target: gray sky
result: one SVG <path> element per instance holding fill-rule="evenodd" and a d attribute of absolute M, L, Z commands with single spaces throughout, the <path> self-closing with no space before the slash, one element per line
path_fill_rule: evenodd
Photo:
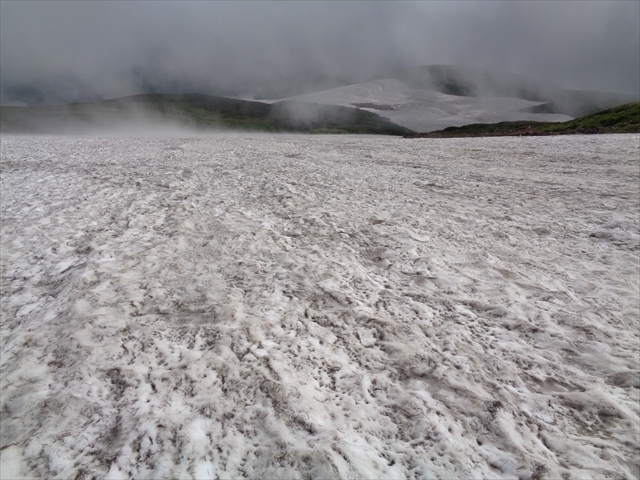
<path fill-rule="evenodd" d="M 202 90 L 214 88 L 255 89 L 256 85 L 312 78 L 316 76 L 362 78 L 399 67 L 433 64 L 471 64 L 523 74 L 567 88 L 633 92 L 640 90 L 640 1 L 546 1 L 304 2 L 74 1 L 50 1 L 38 2 L 1 0 L 0 5 L 0 78 L 3 88 L 16 84 L 53 84 L 61 90 L 84 86 L 105 97 L 138 92 L 144 81 L 165 85 L 174 84 Z"/>

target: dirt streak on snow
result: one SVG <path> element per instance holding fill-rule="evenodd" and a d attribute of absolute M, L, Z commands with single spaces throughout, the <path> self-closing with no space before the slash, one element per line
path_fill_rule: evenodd
<path fill-rule="evenodd" d="M 2 477 L 109 478 L 471 478 L 542 479 L 637 478 L 639 437 L 639 136 L 567 137 L 419 140 L 342 136 L 227 136 L 212 138 L 139 139 L 2 137 L 1 224 L 1 461 Z"/>

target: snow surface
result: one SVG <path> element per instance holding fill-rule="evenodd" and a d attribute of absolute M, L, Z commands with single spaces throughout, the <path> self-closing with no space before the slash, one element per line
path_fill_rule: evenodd
<path fill-rule="evenodd" d="M 354 84 L 292 97 L 286 99 L 325 104 L 347 106 L 352 107 L 356 104 L 373 104 L 379 108 L 361 108 L 378 114 L 400 125 L 418 132 L 428 132 L 442 129 L 452 126 L 460 126 L 475 123 L 496 123 L 504 121 L 520 121 L 563 122 L 573 118 L 562 114 L 541 114 L 525 112 L 524 109 L 540 105 L 544 103 L 515 98 L 499 97 L 472 97 L 448 95 L 433 90 L 413 88 L 396 79 L 382 79 L 377 81 Z"/>
<path fill-rule="evenodd" d="M 1 192 L 1 478 L 215 478 L 630 479 L 639 477 L 639 151 L 639 135 L 416 140 L 380 137 L 227 135 L 209 138 L 126 138 L 2 137 Z"/>

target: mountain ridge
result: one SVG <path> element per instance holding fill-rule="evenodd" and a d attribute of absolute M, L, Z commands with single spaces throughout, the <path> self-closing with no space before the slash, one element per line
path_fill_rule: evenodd
<path fill-rule="evenodd" d="M 137 127 L 154 128 L 170 124 L 203 132 L 214 130 L 240 130 L 274 132 L 339 133 L 360 133 L 398 135 L 413 133 L 410 129 L 396 125 L 374 113 L 355 108 L 290 101 L 283 101 L 272 104 L 199 94 L 143 94 L 111 99 L 96 103 L 78 103 L 63 105 L 19 107 L 0 106 L 0 131 L 7 133 L 80 133 L 98 130 L 132 130 Z"/>
<path fill-rule="evenodd" d="M 161 116 L 202 127 L 253 129 L 264 131 L 326 131 L 357 133 L 393 132 L 404 135 L 414 132 L 430 132 L 467 125 L 520 121 L 532 123 L 541 122 L 564 122 L 622 104 L 640 101 L 640 95 L 598 91 L 568 90 L 524 76 L 482 67 L 465 65 L 426 65 L 395 70 L 377 78 L 280 98 L 268 99 L 258 93 L 230 96 L 172 92 L 179 87 L 172 84 L 167 92 L 144 93 L 120 98 L 120 103 L 107 100 L 85 102 L 103 117 L 115 114 L 109 108 L 127 109 L 123 107 L 123 98 L 135 105 L 143 103 Z M 72 117 L 96 122 L 85 107 L 39 106 L 38 116 L 66 117 L 59 112 L 67 108 Z M 4 117 L 16 118 L 27 115 L 3 106 Z M 45 97 L 27 87 L 23 92 L 41 102 Z M 180 98 L 183 104 L 180 108 L 173 99 Z M 29 128 L 33 129 L 33 122 L 22 121 Z M 253 102 L 251 109 L 241 102 Z M 317 123 L 321 117 L 331 121 Z M 339 112 L 336 107 L 350 109 Z M 336 77 L 330 83 L 340 83 Z M 79 88 L 76 96 L 83 96 Z M 6 120 L 4 130 L 10 128 Z M 34 109 L 32 119 L 36 117 Z"/>
<path fill-rule="evenodd" d="M 618 105 L 640 100 L 636 95 L 607 92 L 567 90 L 523 76 L 480 67 L 453 65 L 430 65 L 396 70 L 383 78 L 290 97 L 286 99 L 347 106 L 355 106 L 375 112 L 395 123 L 419 132 L 437 131 L 446 128 L 478 123 L 496 123 L 504 121 L 561 122 Z"/>
<path fill-rule="evenodd" d="M 549 113 L 558 113 L 576 117 L 590 114 L 611 106 L 638 101 L 637 95 L 604 91 L 597 91 L 566 89 L 541 82 L 530 77 L 476 66 L 448 65 L 430 65 L 402 69 L 395 72 L 390 76 L 402 81 L 415 88 L 430 88 L 445 94 L 473 97 L 510 97 L 549 104 Z"/>

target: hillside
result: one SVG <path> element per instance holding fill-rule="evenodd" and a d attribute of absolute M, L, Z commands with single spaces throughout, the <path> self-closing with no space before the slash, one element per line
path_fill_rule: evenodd
<path fill-rule="evenodd" d="M 604 110 L 597 113 L 561 123 L 549 122 L 541 122 L 535 123 L 523 121 L 511 122 L 503 122 L 492 124 L 475 124 L 458 127 L 451 127 L 438 131 L 407 135 L 408 138 L 420 138 L 424 137 L 431 138 L 496 136 L 545 135 L 563 135 L 609 133 L 640 133 L 640 103 L 636 102 L 622 105 Z M 531 132 L 527 132 L 528 126 Z"/>
<path fill-rule="evenodd" d="M 453 95 L 431 89 L 415 88 L 397 79 L 388 78 L 369 82 L 355 84 L 288 98 L 285 100 L 309 102 L 324 104 L 356 107 L 376 113 L 392 122 L 418 132 L 433 131 L 452 126 L 460 126 L 475 123 L 493 123 L 503 121 L 564 121 L 572 119 L 569 115 L 541 113 L 530 111 L 531 107 L 539 107 L 543 103 L 510 97 L 477 97 Z"/>
<path fill-rule="evenodd" d="M 534 102 L 538 102 L 542 104 L 528 109 L 532 113 L 549 113 L 562 114 L 574 117 L 588 115 L 613 106 L 640 100 L 637 95 L 621 93 L 596 91 L 568 90 L 538 81 L 528 77 L 474 66 L 448 65 L 432 65 L 404 69 L 393 73 L 389 76 L 403 82 L 412 88 L 433 90 L 442 93 L 455 96 L 492 98 L 501 97 L 517 98 Z"/>
<path fill-rule="evenodd" d="M 374 113 L 355 108 L 286 101 L 272 104 L 196 94 L 149 94 L 114 99 L 96 103 L 19 107 L 0 106 L 0 130 L 4 133 L 36 133 L 41 134 L 86 133 L 97 131 L 121 131 L 129 134 L 139 129 L 154 129 L 169 126 L 188 128 L 204 131 L 215 130 L 240 130 L 274 132 L 339 133 L 355 133 L 401 135 L 412 133 L 410 129 L 396 125 Z"/>
<path fill-rule="evenodd" d="M 621 104 L 639 101 L 638 95 L 606 92 L 567 90 L 523 76 L 479 67 L 454 65 L 429 65 L 390 72 L 373 80 L 287 97 L 288 100 L 302 101 L 344 106 L 355 106 L 378 114 L 394 123 L 419 132 L 437 131 L 449 127 L 458 127 L 471 124 L 522 121 L 529 122 L 563 122 Z"/>

